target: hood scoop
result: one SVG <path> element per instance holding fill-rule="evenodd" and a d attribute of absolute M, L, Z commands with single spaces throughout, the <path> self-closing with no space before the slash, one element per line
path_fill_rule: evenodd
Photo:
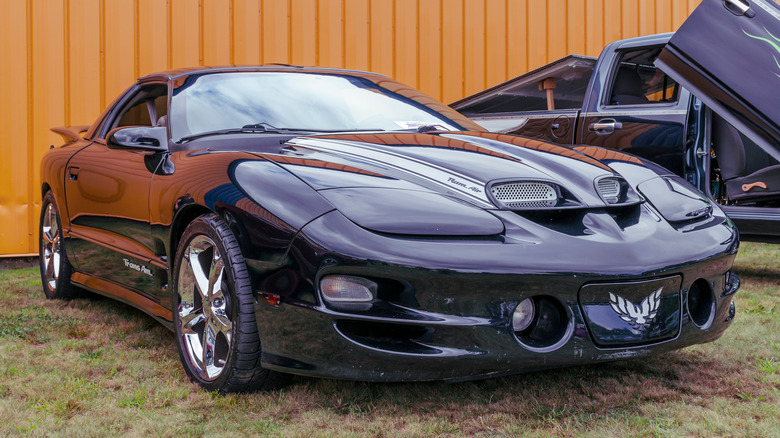
<path fill-rule="evenodd" d="M 503 210 L 525 210 L 581 208 L 582 204 L 576 197 L 563 187 L 552 181 L 534 180 L 503 180 L 489 183 L 489 193 L 494 204 Z"/>

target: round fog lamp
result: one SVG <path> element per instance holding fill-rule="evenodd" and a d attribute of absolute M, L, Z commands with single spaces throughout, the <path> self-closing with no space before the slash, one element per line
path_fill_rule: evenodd
<path fill-rule="evenodd" d="M 360 277 L 336 275 L 332 275 L 323 278 L 320 282 L 320 287 L 324 299 L 330 302 L 341 303 L 358 303 L 369 302 L 373 300 L 377 290 L 377 284 L 370 280 Z"/>
<path fill-rule="evenodd" d="M 512 322 L 513 328 L 515 332 L 521 332 L 527 329 L 532 323 L 535 313 L 534 303 L 529 297 L 518 304 L 513 313 Z"/>

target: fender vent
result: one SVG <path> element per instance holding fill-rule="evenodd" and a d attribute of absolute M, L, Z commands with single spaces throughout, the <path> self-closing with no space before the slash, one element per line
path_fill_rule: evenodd
<path fill-rule="evenodd" d="M 600 195 L 605 202 L 609 204 L 614 204 L 618 202 L 620 198 L 621 189 L 619 180 L 615 178 L 603 178 L 597 182 L 597 188 Z"/>
<path fill-rule="evenodd" d="M 558 193 L 554 186 L 550 184 L 539 182 L 510 182 L 508 183 L 496 184 L 491 187 L 491 192 L 494 198 L 507 208 L 518 208 L 551 207 L 555 206 L 558 202 Z"/>

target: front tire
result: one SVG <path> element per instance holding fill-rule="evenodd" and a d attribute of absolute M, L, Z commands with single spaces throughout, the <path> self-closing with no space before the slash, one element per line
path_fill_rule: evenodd
<path fill-rule="evenodd" d="M 237 392 L 277 389 L 285 384 L 289 376 L 261 368 L 260 363 L 261 348 L 254 307 L 254 300 L 248 271 L 237 241 L 227 224 L 217 214 L 208 214 L 196 218 L 185 230 L 176 254 L 174 267 L 173 296 L 174 300 L 173 317 L 178 351 L 188 377 L 206 390 L 224 392 Z"/>
<path fill-rule="evenodd" d="M 39 260 L 43 291 L 48 299 L 71 299 L 77 297 L 78 291 L 70 282 L 73 270 L 63 247 L 63 236 L 60 216 L 55 199 L 51 191 L 47 191 L 43 199 L 39 227 Z"/>

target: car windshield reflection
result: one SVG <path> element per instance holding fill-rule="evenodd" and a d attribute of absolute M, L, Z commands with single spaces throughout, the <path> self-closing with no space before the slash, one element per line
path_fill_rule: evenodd
<path fill-rule="evenodd" d="M 409 130 L 429 127 L 439 130 L 458 130 L 458 126 L 450 120 L 419 103 L 380 87 L 365 79 L 337 75 L 270 72 L 211 73 L 192 77 L 174 91 L 171 106 L 170 122 L 172 137 L 180 142 L 195 138 L 205 133 L 209 135 L 238 132 L 268 132 L 276 130 L 311 132 L 362 131 L 382 130 L 386 131 Z M 241 128 L 250 125 L 263 125 L 266 129 L 249 130 Z"/>

